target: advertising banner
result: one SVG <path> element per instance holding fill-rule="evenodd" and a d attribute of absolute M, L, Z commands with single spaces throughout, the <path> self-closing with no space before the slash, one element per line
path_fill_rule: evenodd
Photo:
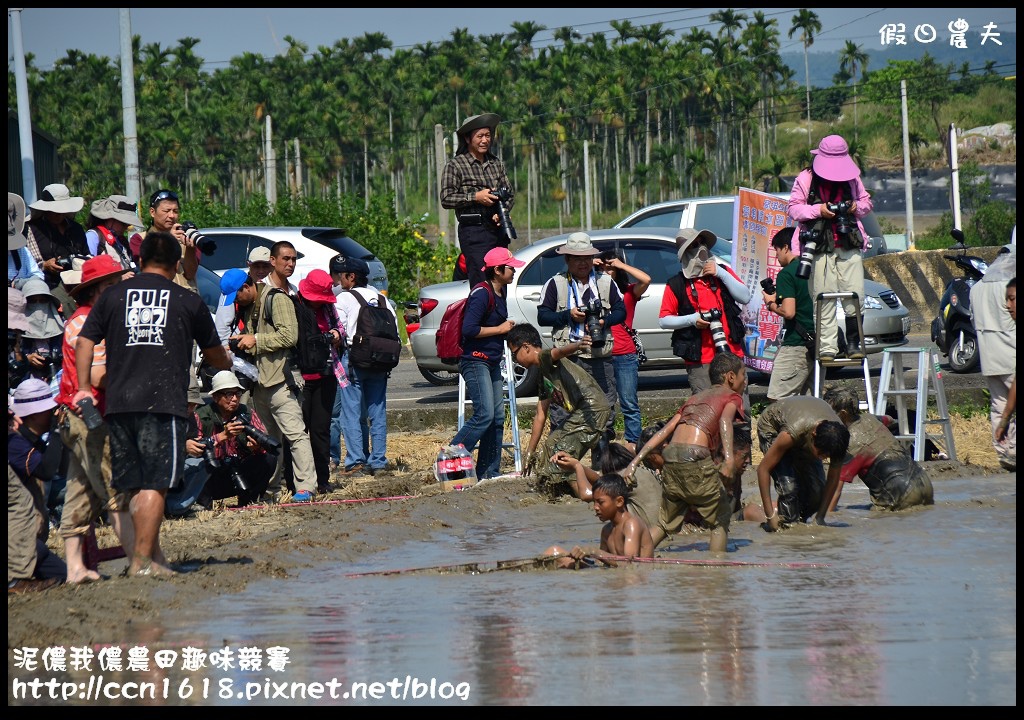
<path fill-rule="evenodd" d="M 771 239 L 778 230 L 792 224 L 787 215 L 787 201 L 773 195 L 746 188 L 739 188 L 734 223 L 732 257 L 733 268 L 741 280 L 751 291 L 751 300 L 744 309 L 742 316 L 746 331 L 744 346 L 745 364 L 751 368 L 770 375 L 773 368 L 773 360 L 782 340 L 783 322 L 782 317 L 769 311 L 763 306 L 760 281 L 765 278 L 774 279 L 781 269 L 775 251 L 771 246 Z"/>

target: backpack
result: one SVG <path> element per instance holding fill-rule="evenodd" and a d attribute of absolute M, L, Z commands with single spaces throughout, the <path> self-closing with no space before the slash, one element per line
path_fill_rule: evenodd
<path fill-rule="evenodd" d="M 326 375 L 331 374 L 331 342 L 319 328 L 314 310 L 294 296 L 289 295 L 279 288 L 272 288 L 267 293 L 264 303 L 266 321 L 274 327 L 272 315 L 272 296 L 276 293 L 282 294 L 292 302 L 298 324 L 298 342 L 292 350 L 292 357 L 301 374 Z"/>
<path fill-rule="evenodd" d="M 356 298 L 360 305 L 360 309 L 356 318 L 355 329 L 348 352 L 350 365 L 370 372 L 389 372 L 398 365 L 402 347 L 395 318 L 384 296 L 378 293 L 376 306 L 369 305 L 363 295 L 354 289 L 348 291 Z"/>
<path fill-rule="evenodd" d="M 463 352 L 462 341 L 462 330 L 465 308 L 469 298 L 476 289 L 485 286 L 489 297 L 488 312 L 494 309 L 494 298 L 489 283 L 483 282 L 473 288 L 468 296 L 449 305 L 444 312 L 435 336 L 435 340 L 438 358 L 445 364 L 457 364 Z"/>

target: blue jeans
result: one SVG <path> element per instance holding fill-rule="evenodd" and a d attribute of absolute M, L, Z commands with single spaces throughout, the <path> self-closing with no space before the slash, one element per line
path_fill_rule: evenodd
<path fill-rule="evenodd" d="M 459 370 L 465 382 L 466 392 L 473 404 L 472 416 L 467 419 L 452 441 L 453 445 L 463 444 L 470 453 L 479 445 L 476 469 L 478 479 L 499 476 L 504 429 L 504 399 L 503 380 L 500 363 L 490 363 L 479 360 L 469 360 L 462 358 L 459 363 Z"/>
<path fill-rule="evenodd" d="M 639 363 L 636 353 L 612 356 L 616 387 L 618 394 L 618 398 L 625 425 L 625 440 L 630 443 L 637 443 L 642 429 L 642 421 L 638 398 L 638 379 Z"/>
<path fill-rule="evenodd" d="M 165 514 L 174 517 L 179 517 L 187 514 L 202 492 L 208 480 L 208 474 L 203 457 L 196 458 L 188 456 L 185 460 L 185 469 L 182 483 L 167 492 L 165 500 Z"/>
<path fill-rule="evenodd" d="M 342 389 L 339 387 L 336 392 L 330 424 L 330 458 L 336 463 L 341 463 L 341 440 L 343 432 L 343 427 L 342 418 L 343 412 Z"/>
<path fill-rule="evenodd" d="M 348 351 L 343 357 L 344 367 L 350 382 L 349 386 L 339 392 L 342 399 L 341 424 L 346 447 L 345 466 L 347 470 L 357 465 L 364 464 L 375 470 L 384 468 L 387 464 L 386 451 L 386 393 L 388 373 L 370 372 L 350 366 Z"/>

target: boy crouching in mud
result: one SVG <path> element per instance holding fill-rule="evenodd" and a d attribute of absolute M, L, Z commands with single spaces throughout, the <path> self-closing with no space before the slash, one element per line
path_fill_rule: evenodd
<path fill-rule="evenodd" d="M 539 367 L 540 372 L 537 407 L 527 451 L 524 475 L 529 475 L 536 466 L 539 489 L 557 495 L 573 492 L 570 483 L 575 477 L 571 470 L 553 463 L 552 459 L 559 450 L 579 460 L 599 442 L 612 410 L 603 391 L 593 378 L 583 367 L 568 358 L 579 350 L 592 344 L 590 336 L 586 334 L 578 341 L 549 350 L 543 349 L 540 333 L 533 325 L 523 324 L 512 327 L 506 338 L 513 360 L 524 368 Z M 537 447 L 543 434 L 549 407 L 552 401 L 564 408 L 569 415 L 561 425 L 550 432 L 538 454 Z"/>
<path fill-rule="evenodd" d="M 625 481 L 620 475 L 613 473 L 601 476 L 592 483 L 592 494 L 595 513 L 599 520 L 606 523 L 602 530 L 599 550 L 576 546 L 569 552 L 558 546 L 553 546 L 544 551 L 545 556 L 559 557 L 558 568 L 577 569 L 583 564 L 593 564 L 593 559 L 611 567 L 617 566 L 615 559 L 606 556 L 653 558 L 654 544 L 650 532 L 645 523 L 626 509 L 629 491 Z"/>

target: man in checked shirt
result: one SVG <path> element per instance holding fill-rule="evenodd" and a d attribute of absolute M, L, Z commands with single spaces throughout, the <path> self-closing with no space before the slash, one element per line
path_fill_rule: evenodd
<path fill-rule="evenodd" d="M 482 270 L 485 253 L 496 247 L 508 247 L 510 240 L 502 230 L 497 209 L 498 196 L 493 192 L 500 188 L 508 188 L 510 195 L 505 206 L 510 210 L 514 201 L 505 167 L 502 161 L 490 151 L 500 117 L 492 112 L 468 117 L 457 131 L 459 143 L 456 155 L 446 163 L 441 177 L 440 198 L 443 208 L 455 209 L 458 220 L 458 235 L 461 251 L 465 258 L 470 288 L 485 280 Z"/>

